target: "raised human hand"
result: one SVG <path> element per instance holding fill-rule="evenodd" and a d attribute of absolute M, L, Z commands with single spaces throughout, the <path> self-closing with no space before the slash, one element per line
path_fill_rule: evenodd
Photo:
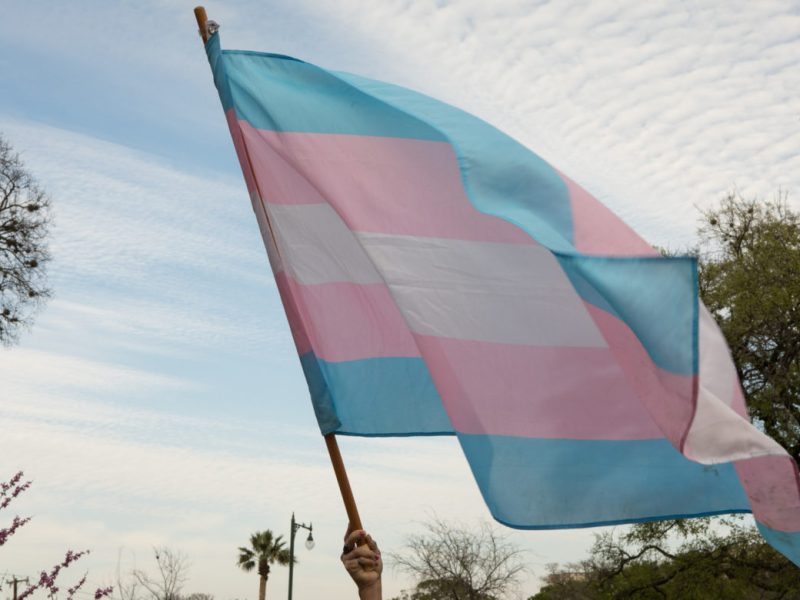
<path fill-rule="evenodd" d="M 343 565 L 359 589 L 359 595 L 362 600 L 381 600 L 381 578 L 383 563 L 378 545 L 365 530 L 353 530 L 349 525 L 344 539 L 345 543 L 341 557 Z"/>

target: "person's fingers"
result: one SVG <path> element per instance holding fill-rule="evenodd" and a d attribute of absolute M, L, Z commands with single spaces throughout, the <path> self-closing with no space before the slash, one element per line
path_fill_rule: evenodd
<path fill-rule="evenodd" d="M 343 550 L 342 559 L 347 560 L 355 559 L 361 556 L 367 556 L 362 551 L 362 547 L 359 547 L 354 544 L 351 546 L 345 546 Z"/>
<path fill-rule="evenodd" d="M 371 536 L 371 535 L 367 534 L 365 539 L 367 544 L 368 548 L 374 552 L 379 554 L 379 549 L 377 544 Z"/>
<path fill-rule="evenodd" d="M 348 523 L 346 531 L 344 538 L 346 544 L 348 538 L 355 530 L 355 529 L 352 523 L 348 521 Z"/>
<path fill-rule="evenodd" d="M 368 546 L 364 545 L 365 546 L 356 547 L 341 556 L 341 560 L 346 564 L 353 561 L 358 561 L 362 559 L 366 559 L 372 561 L 375 565 L 380 559 L 380 554 L 370 549 Z"/>
<path fill-rule="evenodd" d="M 357 561 L 359 566 L 366 569 L 374 569 L 377 565 L 377 561 L 373 559 L 363 557 L 357 558 Z"/>
<path fill-rule="evenodd" d="M 354 549 L 351 554 L 356 557 L 364 557 L 376 559 L 379 558 L 379 553 L 372 550 L 366 545 L 362 545 Z"/>
<path fill-rule="evenodd" d="M 357 546 L 365 537 L 367 533 L 362 530 L 352 530 L 345 538 L 344 549 L 351 549 Z"/>
<path fill-rule="evenodd" d="M 379 552 L 377 544 L 372 538 L 372 537 L 363 530 L 352 530 L 345 538 L 345 543 L 343 553 L 347 553 L 348 549 L 366 544 L 367 547 L 374 552 Z"/>
<path fill-rule="evenodd" d="M 347 559 L 343 558 L 341 559 L 345 567 L 348 571 L 367 570 L 373 570 L 377 568 L 379 560 L 368 557 L 355 557 Z"/>
<path fill-rule="evenodd" d="M 361 557 L 375 558 L 379 557 L 379 554 L 373 551 L 366 545 L 362 545 L 349 549 L 351 550 L 342 556 L 346 559 L 353 559 Z"/>

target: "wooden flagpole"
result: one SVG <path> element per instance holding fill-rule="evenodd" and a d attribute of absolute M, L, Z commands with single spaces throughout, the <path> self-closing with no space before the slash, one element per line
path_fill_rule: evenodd
<path fill-rule="evenodd" d="M 208 41 L 207 26 L 207 14 L 204 6 L 198 6 L 194 8 L 194 12 L 198 26 L 200 34 L 204 43 Z"/>
<path fill-rule="evenodd" d="M 324 436 L 325 441 L 346 511 L 350 526 L 349 528 L 353 530 L 363 529 L 358 511 L 338 445 L 335 434 L 329 433 Z"/>
<path fill-rule="evenodd" d="M 344 504 L 351 531 L 363 528 L 344 464 L 341 455 L 335 435 L 331 433 L 324 436 L 325 441 L 336 478 Z M 194 12 L 200 34 L 204 43 L 208 41 L 208 31 L 207 27 L 208 19 L 204 6 L 196 6 Z M 268 223 L 268 218 L 265 214 Z"/>

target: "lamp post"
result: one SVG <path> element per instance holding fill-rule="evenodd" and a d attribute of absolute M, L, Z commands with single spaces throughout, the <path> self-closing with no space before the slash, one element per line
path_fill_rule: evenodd
<path fill-rule="evenodd" d="M 305 545 L 308 550 L 312 550 L 315 544 L 312 532 L 313 524 L 305 525 L 306 524 L 296 522 L 294 512 L 291 519 L 290 550 L 288 598 L 287 599 L 292 600 L 293 580 L 294 550 L 294 542 L 296 533 L 299 528 L 303 528 L 308 530 L 309 534 L 305 542 Z"/>

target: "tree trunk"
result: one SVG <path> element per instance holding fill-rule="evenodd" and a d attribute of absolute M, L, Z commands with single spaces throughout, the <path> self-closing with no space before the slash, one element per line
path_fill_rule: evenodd
<path fill-rule="evenodd" d="M 265 600 L 266 592 L 266 588 L 267 578 L 263 576 L 260 576 L 259 591 L 259 600 Z"/>

